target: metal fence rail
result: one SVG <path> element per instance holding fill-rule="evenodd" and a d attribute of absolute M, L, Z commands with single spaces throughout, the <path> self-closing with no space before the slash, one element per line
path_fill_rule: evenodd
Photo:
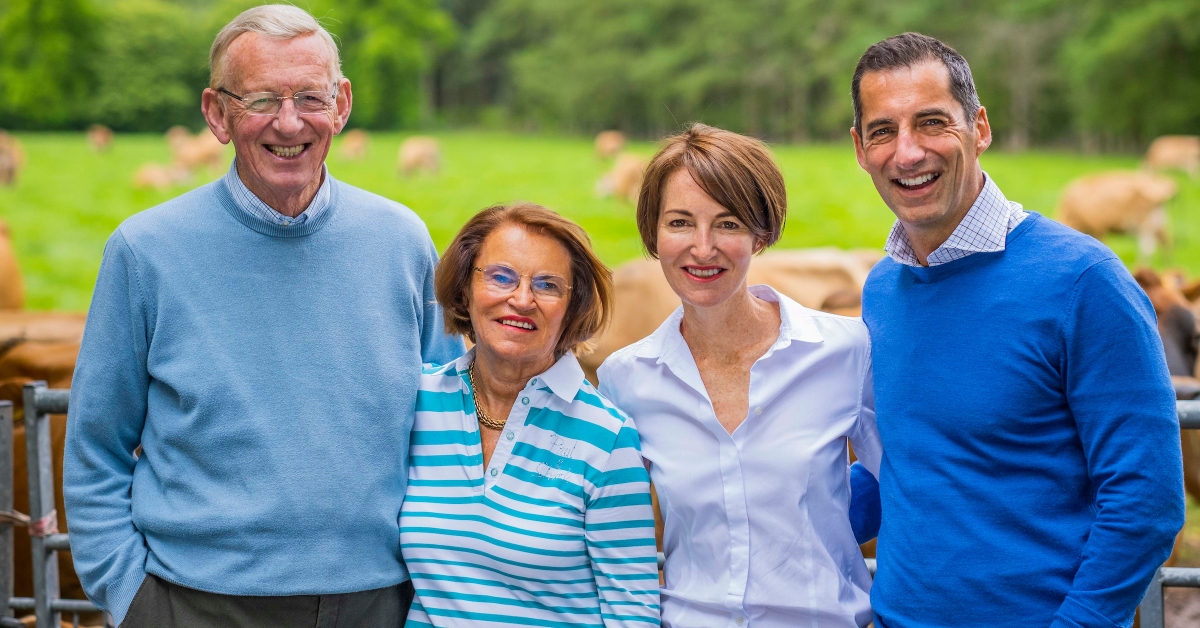
<path fill-rule="evenodd" d="M 1155 574 L 1139 608 L 1141 627 L 1146 628 L 1165 628 L 1165 620 L 1163 591 L 1164 587 L 1177 587 L 1200 588 L 1200 568 L 1174 568 L 1160 567 Z M 1185 400 L 1177 402 L 1177 413 L 1181 429 L 1200 429 L 1200 401 Z"/>
<path fill-rule="evenodd" d="M 49 414 L 67 413 L 70 390 L 47 388 L 45 382 L 33 382 L 24 387 L 24 400 L 30 512 L 28 516 L 33 558 L 34 598 L 13 597 L 13 537 L 15 525 L 24 525 L 22 515 L 13 512 L 12 452 L 13 448 L 13 405 L 7 401 L 0 401 L 0 628 L 20 624 L 10 618 L 9 610 L 34 610 L 38 626 L 59 626 L 62 613 L 72 613 L 74 626 L 78 626 L 79 614 L 100 611 L 90 600 L 60 599 L 57 552 L 70 550 L 69 534 L 58 533 Z M 1200 568 L 1162 568 L 1158 569 L 1140 606 L 1141 625 L 1145 628 L 1165 628 L 1163 605 L 1163 588 L 1168 587 L 1200 588 Z M 1177 401 L 1178 418 L 1181 429 L 1200 429 L 1200 401 Z M 875 561 L 868 558 L 869 570 L 874 573 Z M 660 552 L 658 559 L 660 570 L 665 559 Z M 111 625 L 111 618 L 106 618 L 106 624 Z"/>
<path fill-rule="evenodd" d="M 70 390 L 48 389 L 45 382 L 33 382 L 24 387 L 23 394 L 29 500 L 28 517 L 12 512 L 12 489 L 13 413 L 11 402 L 0 402 L 0 513 L 10 515 L 0 522 L 0 605 L 5 617 L 0 618 L 0 628 L 8 621 L 9 610 L 33 610 L 39 627 L 59 627 L 62 613 L 71 613 L 73 626 L 79 626 L 79 614 L 99 612 L 98 608 L 88 600 L 60 599 L 58 551 L 70 551 L 69 535 L 58 532 L 51 431 L 49 415 L 67 413 Z M 31 540 L 34 597 L 12 597 L 13 585 L 12 537 L 14 522 L 19 520 L 27 525 Z"/>
<path fill-rule="evenodd" d="M 9 401 L 0 401 L 0 511 L 9 516 L 0 519 L 0 615 L 6 615 L 13 592 L 14 557 L 13 552 L 13 529 L 17 519 L 13 514 L 13 468 L 11 454 L 13 447 L 13 404 Z"/>

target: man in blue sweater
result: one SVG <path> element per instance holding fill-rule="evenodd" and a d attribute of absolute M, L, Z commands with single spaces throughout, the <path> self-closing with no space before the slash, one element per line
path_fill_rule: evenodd
<path fill-rule="evenodd" d="M 991 131 L 965 59 L 937 40 L 910 32 L 873 45 L 860 59 L 852 83 L 855 123 L 852 133 L 859 162 L 898 219 L 885 246 L 888 256 L 874 268 L 863 291 L 864 319 L 871 333 L 877 420 L 884 448 L 880 479 L 883 517 L 872 601 L 878 628 L 950 626 L 1101 628 L 1128 626 L 1156 567 L 1169 555 L 1175 535 L 1183 523 L 1182 467 L 1174 398 L 1150 303 L 1118 259 L 1102 244 L 1008 201 L 979 165 L 978 157 L 990 145 Z"/>
<path fill-rule="evenodd" d="M 270 5 L 246 11 L 222 30 L 211 49 L 212 81 L 201 102 L 210 130 L 223 142 L 233 141 L 237 158 L 226 177 L 126 220 L 107 243 L 73 380 L 64 467 L 64 487 L 76 569 L 90 598 L 126 627 L 393 627 L 403 624 L 412 591 L 399 550 L 398 519 L 406 488 L 408 437 L 422 361 L 447 362 L 462 352 L 462 341 L 445 336 L 431 283 L 437 255 L 424 224 L 408 208 L 334 180 L 323 166 L 333 136 L 344 127 L 351 110 L 351 83 L 342 77 L 333 38 L 307 13 L 292 6 Z"/>

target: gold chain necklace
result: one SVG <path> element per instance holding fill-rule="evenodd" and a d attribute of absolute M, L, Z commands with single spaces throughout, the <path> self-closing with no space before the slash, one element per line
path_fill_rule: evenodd
<path fill-rule="evenodd" d="M 481 425 L 490 429 L 499 431 L 503 429 L 505 425 L 505 421 L 496 421 L 488 416 L 480 403 L 479 398 L 477 393 L 478 389 L 474 375 L 475 360 L 473 360 L 469 367 L 468 372 L 472 390 L 472 396 L 476 411 L 478 421 Z"/>

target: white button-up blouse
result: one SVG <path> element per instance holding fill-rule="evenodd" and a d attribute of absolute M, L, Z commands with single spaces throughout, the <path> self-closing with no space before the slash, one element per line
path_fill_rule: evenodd
<path fill-rule="evenodd" d="M 847 440 L 865 467 L 878 478 L 882 451 L 874 415 L 868 333 L 861 320 L 809 310 L 765 285 L 749 288 L 757 298 L 780 303 L 781 322 L 778 339 L 751 368 L 748 416 L 731 435 L 717 419 L 688 346 L 680 332 L 681 307 L 650 336 L 611 355 L 599 369 L 600 392 L 636 421 L 664 518 L 665 585 L 662 590 L 662 625 L 677 628 L 725 626 L 731 628 L 837 627 L 866 626 L 871 620 L 869 594 L 871 579 L 848 520 L 850 493 Z"/>

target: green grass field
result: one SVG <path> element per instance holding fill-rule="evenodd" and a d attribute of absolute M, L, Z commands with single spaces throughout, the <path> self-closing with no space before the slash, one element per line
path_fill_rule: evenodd
<path fill-rule="evenodd" d="M 630 204 L 594 196 L 594 182 L 608 167 L 593 156 L 589 139 L 469 132 L 439 134 L 445 156 L 442 174 L 403 180 L 396 175 L 395 160 L 401 134 L 373 134 L 367 160 L 353 163 L 340 159 L 336 143 L 329 162 L 331 172 L 340 179 L 409 205 L 425 220 L 439 249 L 445 247 L 467 217 L 489 204 L 518 199 L 540 202 L 580 222 L 591 236 L 602 258 L 614 265 L 642 254 Z M 110 152 L 98 156 L 87 148 L 82 134 L 21 134 L 30 162 L 16 187 L 0 188 L 0 217 L 9 223 L 25 278 L 30 310 L 86 310 L 106 239 L 125 217 L 185 192 L 187 185 L 165 192 L 132 189 L 133 172 L 144 162 L 167 163 L 170 154 L 161 136 L 118 136 Z M 780 247 L 882 247 L 893 216 L 878 198 L 868 176 L 857 167 L 850 143 L 839 145 L 773 146 L 787 182 L 790 201 L 789 222 Z M 1063 188 L 1072 178 L 1100 170 L 1137 167 L 1136 157 L 1094 157 L 1055 152 L 997 153 L 985 155 L 984 166 L 1010 198 L 1023 203 L 1028 209 L 1051 215 Z M 1200 272 L 1200 183 L 1180 178 L 1181 192 L 1170 206 L 1174 235 L 1174 249 L 1160 254 L 1154 265 Z M 1200 566 L 1200 505 L 1189 501 L 1189 520 L 1179 566 Z M 1128 262 L 1133 263 L 1134 245 L 1130 237 L 1118 236 L 1107 241 Z M 649 143 L 634 145 L 633 151 L 649 156 L 655 147 Z M 223 174 L 218 172 L 192 182 L 195 186 Z"/>
<path fill-rule="evenodd" d="M 339 158 L 336 142 L 328 164 L 337 178 L 406 204 L 425 220 L 439 249 L 445 246 L 468 216 L 492 203 L 521 199 L 542 203 L 583 224 L 603 259 L 612 265 L 641 255 L 631 204 L 596 197 L 592 189 L 608 166 L 593 156 L 589 138 L 470 132 L 439 133 L 445 162 L 441 174 L 403 179 L 396 175 L 395 158 L 402 134 L 373 134 L 367 160 L 350 163 Z M 89 150 L 82 134 L 20 134 L 29 162 L 16 187 L 0 188 L 0 217 L 9 223 L 26 283 L 29 310 L 86 310 L 106 238 L 125 217 L 182 193 L 186 186 L 163 192 L 132 189 L 133 172 L 145 162 L 167 163 L 170 153 L 161 135 L 119 135 L 108 153 L 98 155 Z M 778 145 L 773 147 L 787 181 L 790 203 L 789 222 L 780 247 L 881 247 L 893 218 L 876 194 L 868 176 L 857 167 L 849 140 L 838 145 Z M 1075 177 L 1099 170 L 1136 167 L 1137 159 L 1131 156 L 1086 156 L 1063 152 L 994 153 L 985 156 L 984 166 L 1008 196 L 1032 210 L 1051 214 L 1064 185 Z M 1200 271 L 1200 182 L 1181 180 L 1181 194 L 1171 203 L 1175 249 L 1160 254 L 1154 265 Z M 1133 262 L 1133 239 L 1119 235 L 1108 242 L 1128 262 Z M 649 156 L 655 145 L 646 143 L 632 145 L 631 150 Z M 196 186 L 222 174 L 218 172 L 192 182 Z"/>

